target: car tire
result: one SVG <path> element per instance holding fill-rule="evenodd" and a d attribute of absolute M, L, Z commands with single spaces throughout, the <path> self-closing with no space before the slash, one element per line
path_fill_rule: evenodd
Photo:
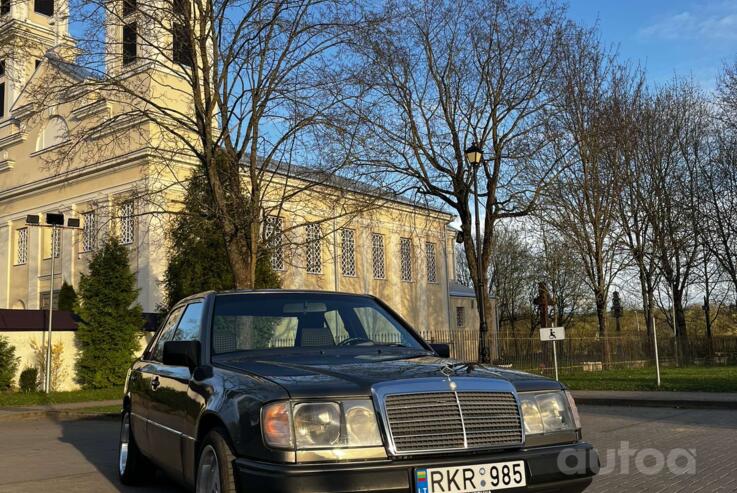
<path fill-rule="evenodd" d="M 154 471 L 154 468 L 150 461 L 145 457 L 137 446 L 131 424 L 131 415 L 130 411 L 126 410 L 122 413 L 121 422 L 118 462 L 118 470 L 120 481 L 126 485 L 137 485 L 142 483 L 151 477 Z"/>
<path fill-rule="evenodd" d="M 206 435 L 199 448 L 195 482 L 196 486 L 195 493 L 237 493 L 233 464 L 235 457 L 226 439 L 226 433 L 223 429 L 215 428 Z"/>

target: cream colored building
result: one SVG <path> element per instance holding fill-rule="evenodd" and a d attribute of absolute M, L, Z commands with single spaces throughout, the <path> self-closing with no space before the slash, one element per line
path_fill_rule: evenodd
<path fill-rule="evenodd" d="M 178 173 L 188 173 L 185 159 L 166 177 L 149 145 L 155 132 L 147 123 L 118 117 L 124 113 L 124 103 L 107 99 L 104 94 L 64 97 L 58 104 L 39 106 L 36 102 L 44 90 L 43 80 L 61 79 L 83 83 L 88 76 L 63 60 L 73 45 L 66 28 L 65 2 L 50 0 L 9 1 L 9 9 L 0 9 L 0 213 L 0 308 L 33 309 L 46 307 L 50 290 L 58 290 L 64 280 L 76 286 L 102 236 L 113 233 L 130 249 L 130 261 L 138 279 L 140 304 L 146 312 L 156 311 L 162 300 L 161 282 L 167 260 L 165 231 L 166 217 L 157 213 L 150 200 L 139 200 L 137 191 L 150 188 L 152 180 L 162 184 L 176 183 Z M 384 299 L 419 330 L 436 332 L 459 329 L 458 313 L 466 314 L 462 324 L 469 327 L 474 320 L 467 296 L 453 297 L 448 288 L 454 277 L 454 232 L 449 226 L 451 215 L 399 200 L 384 200 L 381 206 L 316 225 L 331 207 L 331 197 L 340 196 L 344 202 L 360 198 L 362 192 L 345 182 L 340 185 L 323 184 L 297 203 L 287 204 L 282 214 L 268 225 L 282 244 L 273 257 L 274 266 L 280 273 L 284 287 L 369 293 Z M 81 230 L 66 230 L 54 239 L 48 229 L 26 226 L 26 215 L 56 212 L 81 219 Z M 75 158 L 71 166 L 54 166 L 55 156 L 70 147 L 69 136 L 83 127 L 96 129 L 91 140 L 100 146 Z M 107 58 L 108 70 L 122 70 L 124 53 L 112 54 Z M 122 36 L 122 31 L 112 25 L 107 36 Z M 54 261 L 55 278 L 49 274 Z M 167 103 L 166 94 L 161 95 L 162 104 Z M 131 84 L 141 83 L 132 75 Z M 148 85 L 143 90 L 157 91 Z"/>

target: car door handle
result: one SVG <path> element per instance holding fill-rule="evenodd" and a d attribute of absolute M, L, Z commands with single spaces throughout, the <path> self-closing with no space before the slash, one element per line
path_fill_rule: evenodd
<path fill-rule="evenodd" d="M 160 385 L 160 381 L 158 376 L 157 376 L 153 378 L 151 382 L 151 386 L 152 390 L 156 391 L 159 387 Z"/>

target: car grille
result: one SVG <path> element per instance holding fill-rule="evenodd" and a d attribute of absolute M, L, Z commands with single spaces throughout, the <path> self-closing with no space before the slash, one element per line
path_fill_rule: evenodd
<path fill-rule="evenodd" d="M 507 392 L 429 392 L 410 394 L 395 394 L 386 396 L 385 401 L 386 418 L 396 454 L 406 454 L 436 451 L 509 447 L 522 445 L 523 440 L 522 423 L 515 395 Z"/>

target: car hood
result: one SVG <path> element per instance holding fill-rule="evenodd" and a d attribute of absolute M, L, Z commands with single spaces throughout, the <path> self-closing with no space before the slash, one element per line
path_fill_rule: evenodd
<path fill-rule="evenodd" d="M 370 396 L 373 384 L 390 381 L 433 377 L 447 378 L 440 370 L 450 364 L 453 370 L 451 376 L 454 380 L 466 377 L 480 377 L 511 382 L 518 391 L 557 390 L 563 388 L 558 382 L 544 377 L 513 370 L 474 364 L 464 364 L 457 361 L 434 356 L 373 351 L 369 352 L 346 354 L 301 354 L 297 355 L 231 356 L 217 362 L 231 370 L 266 378 L 285 388 L 292 398 L 304 398 L 324 396 L 346 397 L 351 396 Z"/>

